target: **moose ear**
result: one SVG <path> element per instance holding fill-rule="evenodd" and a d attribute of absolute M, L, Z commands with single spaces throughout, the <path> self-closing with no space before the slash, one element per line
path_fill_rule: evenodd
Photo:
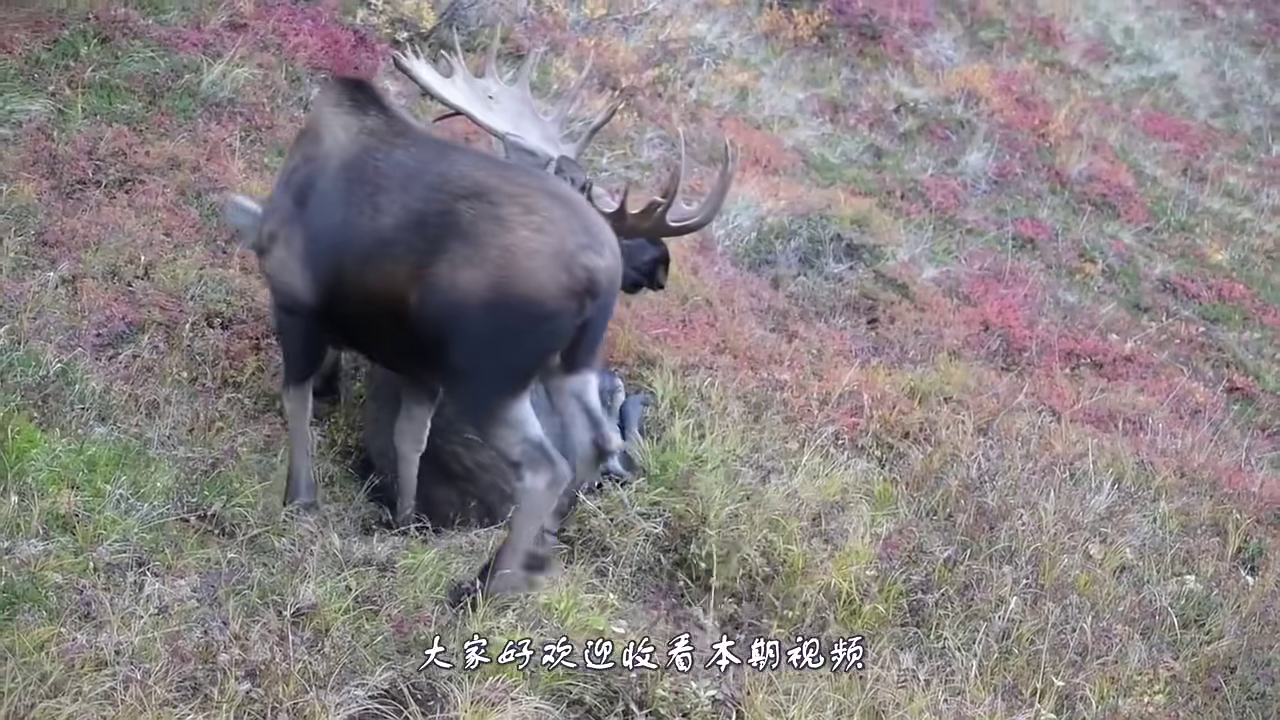
<path fill-rule="evenodd" d="M 223 208 L 224 220 L 238 232 L 240 246 L 255 250 L 260 229 L 262 214 L 262 209 L 261 205 L 249 197 L 235 193 L 229 193 L 224 197 Z"/>

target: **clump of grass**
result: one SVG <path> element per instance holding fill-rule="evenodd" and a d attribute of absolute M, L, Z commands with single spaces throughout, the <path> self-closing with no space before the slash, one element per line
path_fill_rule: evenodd
<path fill-rule="evenodd" d="M 767 222 L 741 237 L 733 239 L 732 247 L 744 267 L 755 272 L 768 272 L 789 275 L 815 275 L 828 278 L 843 277 L 878 265 L 887 259 L 886 250 L 867 237 L 866 219 L 858 217 L 835 217 L 827 215 L 809 215 L 800 217 L 783 217 Z"/>
<path fill-rule="evenodd" d="M 0 138 L 10 138 L 26 123 L 50 115 L 56 110 L 56 105 L 47 97 L 15 79 L 4 77 L 4 73 L 0 71 Z"/>
<path fill-rule="evenodd" d="M 255 69 L 237 63 L 234 52 L 219 59 L 200 57 L 201 69 L 198 84 L 198 91 L 201 98 L 207 101 L 219 102 L 234 99 L 246 85 L 254 81 L 261 74 Z"/>

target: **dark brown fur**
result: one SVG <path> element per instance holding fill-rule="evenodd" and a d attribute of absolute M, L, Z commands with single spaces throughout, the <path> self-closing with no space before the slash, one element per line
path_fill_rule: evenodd
<path fill-rule="evenodd" d="M 350 349 L 402 378 L 407 395 L 401 408 L 416 408 L 414 419 L 403 411 L 394 432 L 403 473 L 416 481 L 418 461 L 441 389 L 467 424 L 477 428 L 525 477 L 520 486 L 532 505 L 526 518 L 518 508 L 507 540 L 476 581 L 482 587 L 489 567 L 514 572 L 530 565 L 534 529 L 547 521 L 547 499 L 568 484 L 572 472 L 536 425 L 526 394 L 536 378 L 544 378 L 559 412 L 571 426 L 572 462 L 581 477 L 619 446 L 594 395 L 596 364 L 622 280 L 621 253 L 610 224 L 580 195 L 554 176 L 435 138 L 401 112 L 391 107 L 367 81 L 338 77 L 323 89 L 292 148 L 256 227 L 243 197 L 229 205 L 228 214 L 257 254 L 273 298 L 277 333 L 284 357 L 284 381 L 291 442 L 287 504 L 315 505 L 309 443 L 303 441 L 302 424 L 309 418 L 312 383 L 331 350 Z M 402 485 L 395 516 L 402 525 L 413 515 L 413 484 Z"/>

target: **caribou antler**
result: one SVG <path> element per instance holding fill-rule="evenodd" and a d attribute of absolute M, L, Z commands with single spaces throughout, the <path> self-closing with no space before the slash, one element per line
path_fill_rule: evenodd
<path fill-rule="evenodd" d="M 472 75 L 465 64 L 456 31 L 453 36 L 454 52 L 441 52 L 450 72 L 444 76 L 415 48 L 407 54 L 393 53 L 393 62 L 397 69 L 413 81 L 423 92 L 453 110 L 435 120 L 456 114 L 465 116 L 504 143 L 515 142 L 540 155 L 544 165 L 562 156 L 577 159 L 602 127 L 610 121 L 622 104 L 621 99 L 615 100 L 594 119 L 582 137 L 576 143 L 564 140 L 564 123 L 577 101 L 592 65 L 591 59 L 550 116 L 543 116 L 536 108 L 529 82 L 531 74 L 543 51 L 539 49 L 526 55 L 517 72 L 514 84 L 503 82 L 497 67 L 497 56 L 501 41 L 500 25 L 488 50 L 480 75 Z"/>
<path fill-rule="evenodd" d="M 590 201 L 609 222 L 620 239 L 637 238 L 667 238 L 687 235 L 698 231 L 710 223 L 722 207 L 731 185 L 738 158 L 737 150 L 728 139 L 724 139 L 724 160 L 714 186 L 701 203 L 692 208 L 680 202 L 678 209 L 676 202 L 686 166 L 683 131 L 679 131 L 680 163 L 660 195 L 652 199 L 641 210 L 629 211 L 627 205 L 630 185 L 626 184 L 616 205 L 612 205 L 606 193 L 593 185 L 591 189 Z"/>

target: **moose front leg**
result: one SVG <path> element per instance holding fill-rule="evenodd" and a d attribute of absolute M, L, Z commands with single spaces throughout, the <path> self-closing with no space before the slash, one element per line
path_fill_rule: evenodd
<path fill-rule="evenodd" d="M 319 506 L 317 488 L 313 472 L 313 455 L 310 428 L 312 412 L 312 393 L 314 381 L 325 361 L 327 345 L 315 322 L 305 314 L 286 311 L 277 306 L 275 310 L 277 336 L 283 356 L 283 380 L 282 397 L 285 410 L 289 442 L 289 457 L 284 504 L 308 511 L 314 510 Z"/>
<path fill-rule="evenodd" d="M 397 501 L 395 517 L 395 527 L 404 528 L 411 524 L 416 508 L 416 499 L 420 459 L 427 446 L 432 420 L 442 392 L 439 388 L 424 388 L 406 381 L 402 385 L 400 406 L 394 428 L 394 442 L 397 458 Z"/>

